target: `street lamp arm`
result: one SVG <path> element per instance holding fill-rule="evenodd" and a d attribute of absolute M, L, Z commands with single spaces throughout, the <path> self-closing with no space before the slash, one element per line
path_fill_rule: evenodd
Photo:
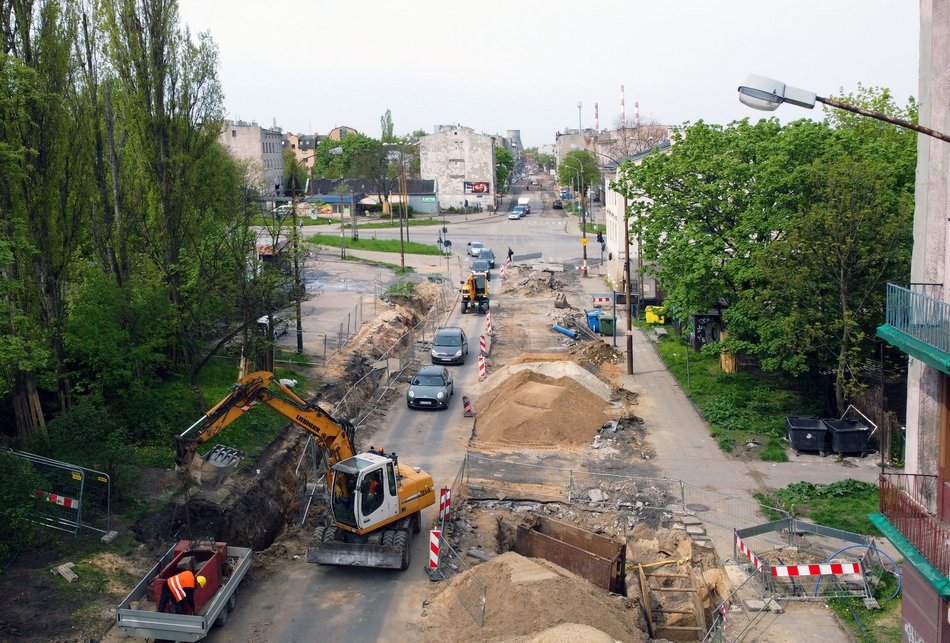
<path fill-rule="evenodd" d="M 817 101 L 833 107 L 865 116 L 872 118 L 918 132 L 946 142 L 950 142 L 950 135 L 901 119 L 876 112 L 857 106 L 846 103 L 833 98 L 828 98 L 816 96 Z"/>

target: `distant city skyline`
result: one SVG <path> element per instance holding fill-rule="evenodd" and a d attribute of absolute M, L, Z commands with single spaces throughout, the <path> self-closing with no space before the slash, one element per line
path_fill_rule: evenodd
<path fill-rule="evenodd" d="M 620 117 L 620 86 L 624 85 L 626 119 L 633 122 L 638 104 L 641 121 L 674 125 L 701 120 L 722 124 L 747 117 L 754 121 L 769 116 L 740 105 L 735 89 L 750 72 L 771 76 L 824 96 L 856 91 L 858 85 L 889 88 L 900 105 L 917 92 L 919 8 L 912 0 L 768 0 L 725 0 L 721 2 L 598 0 L 587 3 L 533 0 L 506 3 L 484 0 L 470 18 L 433 0 L 420 0 L 399 11 L 379 0 L 354 0 L 347 3 L 234 0 L 224 5 L 203 0 L 180 0 L 181 21 L 195 31 L 208 31 L 219 48 L 219 76 L 224 90 L 227 119 L 251 121 L 297 133 L 324 133 L 343 125 L 379 138 L 381 115 L 391 109 L 396 135 L 457 123 L 483 133 L 504 135 L 508 129 L 520 130 L 526 148 L 554 142 L 556 132 L 578 128 L 578 101 L 583 129 L 594 127 L 594 103 L 598 103 L 600 129 L 613 128 Z M 785 106 L 773 114 L 784 122 L 806 117 L 820 119 L 823 112 Z"/>

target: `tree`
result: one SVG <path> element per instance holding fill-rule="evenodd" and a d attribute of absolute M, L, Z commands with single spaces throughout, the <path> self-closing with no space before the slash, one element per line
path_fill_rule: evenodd
<path fill-rule="evenodd" d="M 381 124 L 381 135 L 380 142 L 385 145 L 395 142 L 395 138 L 393 133 L 394 127 L 391 112 L 388 108 L 380 120 Z"/>
<path fill-rule="evenodd" d="M 495 149 L 495 182 L 496 186 L 503 186 L 507 187 L 510 175 L 514 168 L 514 158 L 510 152 L 504 147 L 498 146 Z"/>
<path fill-rule="evenodd" d="M 309 171 L 305 164 L 298 160 L 296 155 L 292 149 L 284 148 L 282 151 L 283 165 L 284 171 L 282 183 L 289 192 L 291 184 L 295 185 L 298 193 L 306 187 L 308 175 Z M 294 180 L 291 180 L 292 176 Z"/>
<path fill-rule="evenodd" d="M 564 185 L 577 185 L 579 194 L 583 200 L 589 187 L 600 182 L 601 174 L 597 163 L 593 155 L 588 150 L 575 150 L 568 153 L 562 161 L 558 169 L 558 181 Z"/>

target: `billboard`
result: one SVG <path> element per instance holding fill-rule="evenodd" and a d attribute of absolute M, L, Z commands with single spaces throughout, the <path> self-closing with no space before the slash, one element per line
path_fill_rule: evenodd
<path fill-rule="evenodd" d="M 464 182 L 464 194 L 488 194 L 490 190 L 490 182 Z"/>

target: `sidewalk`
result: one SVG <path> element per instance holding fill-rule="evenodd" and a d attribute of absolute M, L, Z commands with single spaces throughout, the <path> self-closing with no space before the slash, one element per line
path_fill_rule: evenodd
<path fill-rule="evenodd" d="M 847 466 L 833 459 L 816 456 L 792 456 L 792 461 L 784 463 L 742 460 L 722 451 L 710 434 L 709 427 L 663 362 L 650 339 L 641 329 L 633 327 L 633 375 L 622 375 L 622 387 L 638 394 L 637 414 L 642 418 L 656 450 L 656 464 L 666 477 L 681 480 L 698 489 L 723 494 L 754 504 L 753 492 L 784 487 L 795 481 L 828 483 L 847 478 L 876 482 L 879 470 L 872 458 L 857 460 L 857 467 Z M 821 640 L 825 643 L 845 642 L 852 640 L 822 603 L 785 604 L 786 612 L 752 617 L 753 625 L 737 640 L 778 642 L 808 640 Z M 730 527 L 705 521 L 703 525 L 723 562 L 733 559 L 733 533 Z M 592 308 L 589 296 L 610 291 L 601 277 L 592 271 L 589 278 L 580 278 L 582 293 L 588 297 L 579 307 Z M 626 337 L 619 334 L 616 349 L 626 352 Z M 618 332 L 623 333 L 626 328 L 626 317 L 618 315 Z M 740 567 L 745 567 L 746 560 L 740 558 L 737 562 Z M 614 338 L 606 337 L 603 341 L 612 345 Z M 696 518 L 703 519 L 703 514 L 697 511 Z M 889 543 L 878 543 L 885 550 Z"/>

